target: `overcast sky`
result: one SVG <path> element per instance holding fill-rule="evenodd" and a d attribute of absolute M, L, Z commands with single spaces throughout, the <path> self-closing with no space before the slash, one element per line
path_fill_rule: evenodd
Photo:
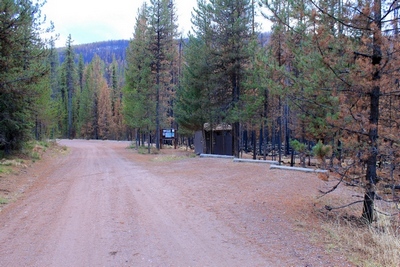
<path fill-rule="evenodd" d="M 66 40 L 70 33 L 74 45 L 101 41 L 125 39 L 129 40 L 133 37 L 134 27 L 138 9 L 142 6 L 143 0 L 113 0 L 109 1 L 89 0 L 48 0 L 42 9 L 42 14 L 46 15 L 48 21 L 54 22 L 55 28 L 55 33 L 59 34 L 59 39 L 56 43 L 57 47 L 65 46 Z M 191 30 L 191 13 L 197 2 L 196 0 L 175 0 L 180 32 L 184 35 Z"/>

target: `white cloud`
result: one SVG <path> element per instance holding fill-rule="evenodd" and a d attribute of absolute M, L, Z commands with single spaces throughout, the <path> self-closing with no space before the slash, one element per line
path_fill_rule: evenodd
<path fill-rule="evenodd" d="M 69 33 L 76 44 L 100 41 L 112 39 L 129 39 L 132 35 L 136 14 L 140 4 L 136 1 L 115 0 L 106 2 L 93 0 L 48 0 L 42 9 L 42 13 L 46 15 L 48 21 L 53 21 L 55 26 L 55 32 L 61 36 L 57 42 L 57 46 L 64 46 Z"/>
<path fill-rule="evenodd" d="M 48 21 L 53 21 L 55 26 L 55 34 L 60 34 L 59 39 L 56 44 L 57 47 L 64 46 L 70 33 L 74 44 L 78 44 L 109 40 L 126 39 L 132 39 L 137 12 L 143 3 L 143 1 L 137 0 L 115 0 L 109 1 L 87 0 L 48 0 L 42 9 L 42 13 L 46 16 Z M 191 24 L 190 20 L 193 9 L 197 4 L 197 0 L 175 0 L 177 11 L 178 21 L 180 32 L 184 34 L 191 30 Z"/>

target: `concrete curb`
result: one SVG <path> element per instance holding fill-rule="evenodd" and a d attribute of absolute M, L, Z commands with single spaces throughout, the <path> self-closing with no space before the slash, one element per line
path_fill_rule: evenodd
<path fill-rule="evenodd" d="M 274 164 L 278 164 L 278 161 L 265 160 L 261 160 L 245 159 L 239 158 L 235 158 L 234 157 L 233 162 L 238 162 L 255 163 L 261 163 Z"/>
<path fill-rule="evenodd" d="M 224 155 L 208 154 L 200 154 L 200 157 L 209 158 L 218 158 L 231 159 L 235 158 L 232 156 Z"/>
<path fill-rule="evenodd" d="M 284 166 L 276 165 L 272 165 L 271 164 L 270 169 L 279 169 L 295 171 L 307 172 L 318 173 L 328 173 L 328 170 L 314 169 L 305 168 L 295 167 Z"/>

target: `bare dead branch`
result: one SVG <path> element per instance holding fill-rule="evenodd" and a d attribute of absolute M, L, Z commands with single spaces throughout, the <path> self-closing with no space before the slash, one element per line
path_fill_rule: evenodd
<path fill-rule="evenodd" d="M 317 198 L 321 198 L 326 195 L 336 190 L 338 187 L 343 181 L 345 177 L 348 170 L 348 169 L 343 173 L 345 174 L 341 175 L 341 178 L 337 184 L 333 186 L 330 190 L 323 192 L 325 191 L 319 190 L 319 191 L 322 195 Z"/>
<path fill-rule="evenodd" d="M 384 211 L 380 211 L 375 209 L 376 212 L 385 216 L 386 216 L 390 217 L 395 216 L 400 214 L 400 212 L 394 213 L 393 214 L 382 212 Z"/>
<path fill-rule="evenodd" d="M 348 24 L 346 23 L 342 20 L 332 15 L 325 11 L 312 0 L 309 1 L 322 13 L 332 19 L 344 26 L 346 27 L 355 29 L 360 30 L 370 31 L 370 29 L 368 28 L 357 27 L 354 25 Z M 353 8 L 355 10 L 360 14 L 366 15 L 359 10 L 354 8 Z M 367 16 L 371 21 L 372 19 L 372 18 Z"/>
<path fill-rule="evenodd" d="M 325 210 L 326 209 L 329 211 L 337 209 L 340 209 L 345 208 L 351 206 L 355 204 L 362 203 L 363 201 L 364 200 L 360 200 L 358 201 L 357 201 L 350 203 L 349 204 L 337 207 L 333 207 L 328 205 L 325 206 Z"/>

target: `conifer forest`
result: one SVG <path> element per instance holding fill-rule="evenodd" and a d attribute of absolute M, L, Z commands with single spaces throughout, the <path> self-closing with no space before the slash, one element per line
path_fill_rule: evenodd
<path fill-rule="evenodd" d="M 222 125 L 230 126 L 232 138 L 232 154 L 239 158 L 243 152 L 250 152 L 256 157 L 274 157 L 279 160 L 292 154 L 302 159 L 301 164 L 306 168 L 308 156 L 320 159 L 321 167 L 336 173 L 339 183 L 344 182 L 364 189 L 362 216 L 368 223 L 374 220 L 374 200 L 383 198 L 389 202 L 398 201 L 400 157 L 400 62 L 399 1 L 369 0 L 354 1 L 334 0 L 302 0 L 292 1 L 270 0 L 198 0 L 196 8 L 192 12 L 192 30 L 185 38 L 178 32 L 177 15 L 174 0 L 151 0 L 143 3 L 132 28 L 133 38 L 127 42 L 108 42 L 109 46 L 125 44 L 124 51 L 96 49 L 99 53 L 89 57 L 87 52 L 93 44 L 75 46 L 70 35 L 64 48 L 55 48 L 53 39 L 42 39 L 41 32 L 54 30 L 43 26 L 45 15 L 40 13 L 42 5 L 29 0 L 1 0 L 0 5 L 0 149 L 6 154 L 19 149 L 26 141 L 34 139 L 74 138 L 124 140 L 137 140 L 138 144 L 152 143 L 159 150 L 161 129 L 175 129 L 179 135 L 178 142 L 189 146 L 196 130 L 205 133 L 207 127 L 212 130 Z M 270 33 L 261 33 L 254 16 L 261 13 L 272 25 Z M 213 152 L 213 141 L 207 151 Z M 390 192 L 382 196 L 382 189 Z"/>

